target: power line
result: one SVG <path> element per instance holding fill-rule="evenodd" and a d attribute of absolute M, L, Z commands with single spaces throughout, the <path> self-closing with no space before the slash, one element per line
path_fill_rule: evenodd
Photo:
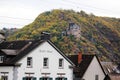
<path fill-rule="evenodd" d="M 34 19 L 30 19 L 22 18 L 13 17 L 5 16 L 0 16 L 0 17 L 7 18 L 15 19 L 24 20 L 29 20 L 30 21 Z"/>
<path fill-rule="evenodd" d="M 89 5 L 87 5 L 79 3 L 72 1 L 68 0 L 70 1 L 66 0 L 61 0 L 64 2 L 66 2 L 76 6 L 76 3 L 78 8 L 80 8 L 78 7 L 82 5 L 82 7 L 84 7 L 94 9 L 105 11 L 113 12 L 113 11 L 106 9 L 99 8 Z"/>
<path fill-rule="evenodd" d="M 112 12 L 112 11 L 105 9 L 98 8 L 93 6 L 82 4 L 79 2 L 77 2 L 69 0 L 62 0 L 63 3 L 60 4 L 62 4 L 75 7 L 78 8 L 80 8 L 80 6 L 84 8 L 87 8 L 99 10 Z M 0 16 L 0 17 L 13 19 L 26 20 L 31 21 L 32 20 L 33 22 L 33 19 L 22 18 L 14 17 L 4 16 Z M 4 22 L 6 23 L 3 22 L 0 22 L 1 24 L 5 24 L 18 25 L 25 26 L 23 24 L 19 24 L 9 23 Z M 65 2 L 65 3 L 64 4 L 64 2 Z"/>
<path fill-rule="evenodd" d="M 78 2 L 67 0 L 61 0 L 66 3 L 63 3 L 66 5 L 75 7 L 80 8 L 79 6 L 83 5 L 81 6 L 84 7 L 100 10 L 105 11 L 114 12 L 106 9 L 99 8 L 89 5 L 82 4 Z M 26 20 L 30 20 L 30 21 L 34 19 L 21 18 L 16 17 L 4 16 L 0 16 L 0 17 L 7 18 L 15 19 Z M 76 5 L 77 3 L 77 7 Z"/>
<path fill-rule="evenodd" d="M 0 24 L 5 24 L 14 25 L 25 26 L 25 24 L 19 24 L 7 23 L 6 22 L 4 23 L 5 22 L 0 22 Z"/>

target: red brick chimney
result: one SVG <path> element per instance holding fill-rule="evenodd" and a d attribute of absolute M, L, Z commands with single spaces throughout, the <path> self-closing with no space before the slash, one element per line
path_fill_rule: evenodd
<path fill-rule="evenodd" d="M 82 60 L 82 52 L 79 52 L 78 55 L 78 64 L 80 64 Z"/>

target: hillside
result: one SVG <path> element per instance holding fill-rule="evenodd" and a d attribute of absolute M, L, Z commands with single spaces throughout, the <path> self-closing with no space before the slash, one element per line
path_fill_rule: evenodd
<path fill-rule="evenodd" d="M 4 29 L 0 29 L 0 33 L 4 33 L 4 36 L 7 37 L 14 34 L 15 32 L 19 30 L 20 29 L 14 28 L 2 28 Z"/>
<path fill-rule="evenodd" d="M 64 53 L 69 54 L 76 54 L 80 51 L 81 51 L 85 54 L 95 54 L 99 55 L 100 59 L 103 60 L 107 60 L 118 61 L 120 58 L 120 19 L 104 17 L 99 17 L 92 14 L 87 14 L 83 11 L 79 12 L 75 12 L 72 10 L 51 10 L 53 11 L 48 11 L 41 14 L 35 19 L 33 23 L 27 25 L 21 29 L 19 30 L 13 35 L 8 38 L 8 40 L 14 40 L 33 39 L 39 39 L 41 34 L 40 33 L 44 31 L 50 32 L 52 34 L 52 38 L 51 39 Z"/>

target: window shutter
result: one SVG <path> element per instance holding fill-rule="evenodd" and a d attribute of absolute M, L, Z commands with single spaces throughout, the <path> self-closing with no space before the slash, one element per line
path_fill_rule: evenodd
<path fill-rule="evenodd" d="M 39 78 L 39 80 L 43 80 L 43 78 Z"/>
<path fill-rule="evenodd" d="M 49 78 L 49 80 L 54 80 L 51 78 Z"/>
<path fill-rule="evenodd" d="M 24 76 L 22 80 L 26 80 L 26 78 Z"/>
<path fill-rule="evenodd" d="M 33 77 L 33 80 L 36 80 L 36 77 Z"/>
<path fill-rule="evenodd" d="M 67 80 L 67 78 L 64 78 L 64 80 Z"/>

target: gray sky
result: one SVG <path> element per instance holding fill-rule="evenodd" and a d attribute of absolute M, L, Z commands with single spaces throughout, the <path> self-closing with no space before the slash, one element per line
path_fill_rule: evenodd
<path fill-rule="evenodd" d="M 102 16 L 113 17 L 120 18 L 120 0 L 0 0 L 0 29 L 4 27 L 9 28 L 15 27 L 20 28 L 24 27 L 24 25 L 26 25 L 34 21 L 35 18 L 41 13 L 45 11 L 49 11 L 53 9 L 72 9 L 76 11 L 80 11 L 82 10 L 88 13 L 92 13 L 97 16 Z"/>

